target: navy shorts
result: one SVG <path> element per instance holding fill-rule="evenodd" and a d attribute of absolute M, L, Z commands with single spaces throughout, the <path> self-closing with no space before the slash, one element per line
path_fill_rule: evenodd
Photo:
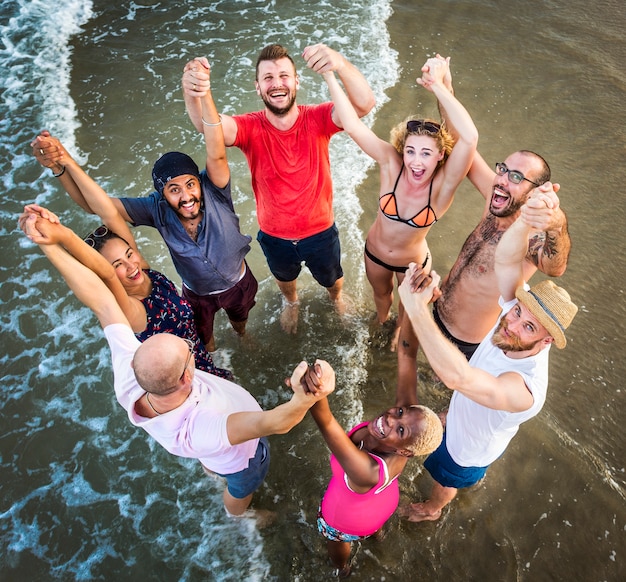
<path fill-rule="evenodd" d="M 250 459 L 248 467 L 236 473 L 230 474 L 217 474 L 226 479 L 228 492 L 235 498 L 242 499 L 255 492 L 263 482 L 269 469 L 270 459 L 270 454 L 269 443 L 266 437 L 261 437 L 254 457 Z"/>
<path fill-rule="evenodd" d="M 463 488 L 472 486 L 483 478 L 489 466 L 481 467 L 464 467 L 457 464 L 451 457 L 447 449 L 446 444 L 445 431 L 442 443 L 432 454 L 430 454 L 424 462 L 424 466 L 429 472 L 435 481 L 444 487 Z"/>
<path fill-rule="evenodd" d="M 279 281 L 288 282 L 296 280 L 301 271 L 302 263 L 306 265 L 317 282 L 324 287 L 331 288 L 343 275 L 341 264 L 341 250 L 337 226 L 333 224 L 330 228 L 318 234 L 299 240 L 290 240 L 274 237 L 261 231 L 258 232 L 257 239 L 264 253 L 273 276 Z"/>
<path fill-rule="evenodd" d="M 207 344 L 213 335 L 213 331 L 215 314 L 221 309 L 225 310 L 230 320 L 237 323 L 247 321 L 249 313 L 256 303 L 255 298 L 259 283 L 246 263 L 246 271 L 243 277 L 232 287 L 224 292 L 211 295 L 198 295 L 183 285 L 182 296 L 192 305 L 198 335 L 203 343 Z"/>

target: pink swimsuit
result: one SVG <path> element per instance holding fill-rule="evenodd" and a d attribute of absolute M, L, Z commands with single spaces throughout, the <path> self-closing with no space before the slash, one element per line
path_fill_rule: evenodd
<path fill-rule="evenodd" d="M 371 535 L 380 529 L 396 510 L 399 500 L 399 488 L 397 480 L 397 476 L 390 480 L 386 463 L 383 459 L 371 453 L 367 453 L 379 463 L 379 480 L 376 486 L 369 491 L 362 494 L 352 491 L 347 484 L 347 477 L 342 467 L 332 454 L 330 458 L 332 477 L 321 504 L 321 513 L 324 519 L 329 525 L 346 534 L 365 536 Z M 352 429 L 348 436 L 369 423 L 363 422 Z"/>

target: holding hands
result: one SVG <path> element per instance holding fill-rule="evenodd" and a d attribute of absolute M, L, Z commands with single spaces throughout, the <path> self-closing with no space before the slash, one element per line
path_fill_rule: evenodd
<path fill-rule="evenodd" d="M 531 191 L 527 200 L 521 209 L 521 219 L 527 227 L 540 231 L 547 231 L 556 229 L 560 227 L 562 220 L 562 214 L 559 210 L 560 208 L 560 203 L 557 193 L 560 189 L 560 185 L 547 182 Z"/>
<path fill-rule="evenodd" d="M 318 359 L 311 366 L 304 361 L 300 362 L 293 372 L 291 377 L 286 379 L 285 383 L 292 388 L 294 394 L 311 400 L 311 405 L 317 401 L 330 395 L 335 390 L 335 372 L 328 362 Z"/>
<path fill-rule="evenodd" d="M 441 296 L 439 285 L 441 279 L 439 275 L 432 269 L 428 275 L 425 275 L 421 266 L 411 262 L 402 283 L 398 288 L 400 299 L 409 317 L 416 314 L 422 310 L 426 310 L 429 303 L 433 302 Z"/>
<path fill-rule="evenodd" d="M 31 204 L 24 207 L 24 212 L 19 216 L 18 223 L 19 226 L 27 237 L 36 244 L 56 244 L 61 242 L 65 231 L 58 218 L 54 213 L 36 204 Z"/>
<path fill-rule="evenodd" d="M 59 140 L 51 135 L 49 131 L 43 130 L 30 144 L 32 148 L 34 156 L 41 165 L 52 170 L 54 174 L 61 174 L 69 159 L 69 155 Z"/>
<path fill-rule="evenodd" d="M 345 63 L 345 59 L 341 54 L 325 45 L 320 43 L 318 44 L 309 46 L 304 49 L 302 56 L 306 62 L 307 67 L 320 74 L 332 72 L 338 72 Z"/>
<path fill-rule="evenodd" d="M 445 58 L 438 54 L 436 56 L 428 59 L 421 69 L 422 73 L 422 77 L 416 79 L 416 82 L 431 92 L 433 84 L 441 84 L 447 87 L 451 87 L 451 75 L 449 67 L 450 57 Z"/>
<path fill-rule="evenodd" d="M 186 94 L 192 97 L 203 97 L 207 92 L 211 90 L 210 76 L 211 68 L 207 58 L 205 57 L 197 57 L 185 64 L 182 80 L 183 89 Z"/>

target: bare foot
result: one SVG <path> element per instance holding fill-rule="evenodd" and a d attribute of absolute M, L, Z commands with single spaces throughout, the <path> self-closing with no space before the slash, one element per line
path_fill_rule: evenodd
<path fill-rule="evenodd" d="M 439 519 L 441 515 L 441 510 L 434 511 L 434 513 L 427 509 L 425 503 L 415 503 L 413 504 L 405 505 L 398 507 L 398 514 L 412 522 L 431 521 L 435 521 Z"/>
<path fill-rule="evenodd" d="M 338 315 L 342 317 L 345 315 L 348 308 L 348 305 L 344 298 L 343 294 L 340 294 L 336 299 L 332 300 L 335 309 Z"/>
<path fill-rule="evenodd" d="M 355 305 L 353 299 L 349 296 L 343 293 L 336 299 L 331 299 L 331 301 L 337 314 L 345 324 L 348 320 L 349 316 L 355 313 Z"/>
<path fill-rule="evenodd" d="M 276 512 L 264 509 L 252 509 L 248 508 L 243 514 L 239 515 L 226 514 L 232 519 L 254 519 L 256 522 L 256 526 L 260 529 L 270 526 L 275 521 L 277 516 Z"/>
<path fill-rule="evenodd" d="M 351 572 L 351 567 L 348 563 L 348 565 L 344 566 L 341 570 L 337 569 L 336 574 L 338 578 L 346 578 L 350 576 Z"/>
<path fill-rule="evenodd" d="M 265 528 L 271 525 L 275 522 L 277 516 L 276 512 L 264 509 L 257 509 L 252 510 L 254 514 L 252 517 L 256 520 L 256 524 L 259 529 Z"/>
<path fill-rule="evenodd" d="M 283 310 L 280 316 L 280 321 L 281 327 L 287 334 L 295 334 L 297 331 L 297 327 L 299 311 L 299 301 L 291 302 L 285 301 L 284 304 Z"/>
<path fill-rule="evenodd" d="M 396 352 L 397 350 L 401 328 L 401 326 L 397 325 L 395 329 L 391 340 L 390 347 L 390 351 L 392 352 Z"/>

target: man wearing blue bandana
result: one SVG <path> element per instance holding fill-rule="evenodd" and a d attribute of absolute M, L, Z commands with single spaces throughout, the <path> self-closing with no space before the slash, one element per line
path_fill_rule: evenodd
<path fill-rule="evenodd" d="M 223 308 L 235 332 L 244 335 L 249 312 L 255 304 L 258 283 L 245 260 L 245 256 L 250 250 L 251 236 L 240 233 L 239 220 L 232 203 L 230 174 L 221 122 L 209 91 L 201 99 L 203 117 L 206 121 L 203 126 L 206 148 L 206 169 L 201 172 L 190 156 L 179 152 L 169 152 L 160 157 L 154 165 L 152 175 L 155 191 L 147 197 L 113 199 L 121 215 L 133 225 L 147 225 L 158 229 L 168 247 L 176 269 L 183 282 L 182 294 L 193 308 L 199 336 L 209 351 L 215 351 L 213 327 L 215 314 Z"/>

